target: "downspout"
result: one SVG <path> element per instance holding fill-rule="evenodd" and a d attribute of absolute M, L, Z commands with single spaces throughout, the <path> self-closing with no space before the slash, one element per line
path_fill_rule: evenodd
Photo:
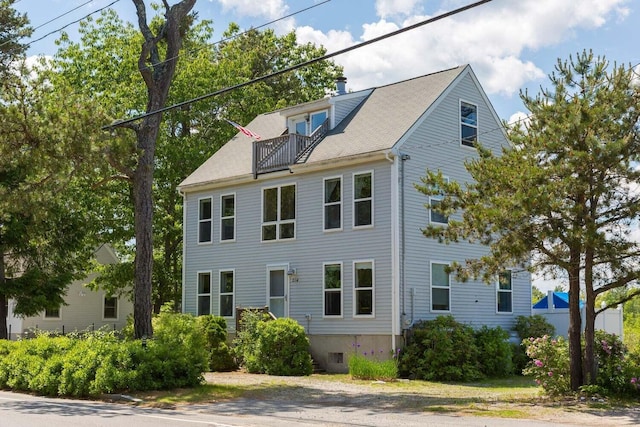
<path fill-rule="evenodd" d="M 391 213 L 391 249 L 391 310 L 391 351 L 395 354 L 397 346 L 396 343 L 396 334 L 400 331 L 399 322 L 399 255 L 398 244 L 399 236 L 398 227 L 399 223 L 398 206 L 398 196 L 399 178 L 397 156 L 391 149 L 384 154 L 386 158 L 391 164 L 391 183 L 390 181 L 391 191 L 390 205 Z"/>
<path fill-rule="evenodd" d="M 181 311 L 183 314 L 187 312 L 185 310 L 186 300 L 186 259 L 186 249 L 187 245 L 186 236 L 186 229 L 187 207 L 187 203 L 186 194 L 178 188 L 178 194 L 182 196 L 183 202 L 183 220 L 182 225 L 183 229 L 182 254 L 182 292 Z"/>
<path fill-rule="evenodd" d="M 400 259 L 400 281 L 401 303 L 402 310 L 401 317 L 401 327 L 403 331 L 407 325 L 406 317 L 405 294 L 405 272 L 406 246 L 405 239 L 406 235 L 405 218 L 405 166 L 404 168 L 405 161 L 410 159 L 410 155 L 399 152 L 400 164 L 400 183 L 399 187 L 400 193 Z"/>

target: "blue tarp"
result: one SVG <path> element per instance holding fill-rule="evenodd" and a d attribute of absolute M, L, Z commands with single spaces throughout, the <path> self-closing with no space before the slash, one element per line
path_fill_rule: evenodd
<path fill-rule="evenodd" d="M 569 296 L 568 292 L 553 292 L 553 306 L 557 309 L 565 308 L 569 308 Z M 533 305 L 533 309 L 549 309 L 548 298 L 548 293 L 546 296 L 537 302 Z M 584 307 L 584 302 L 580 300 L 580 308 Z"/>

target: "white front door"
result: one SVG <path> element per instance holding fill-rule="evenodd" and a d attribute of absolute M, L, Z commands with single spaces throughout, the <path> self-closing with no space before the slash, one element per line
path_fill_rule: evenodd
<path fill-rule="evenodd" d="M 277 318 L 288 317 L 289 313 L 288 298 L 288 291 L 289 286 L 287 272 L 287 266 L 272 266 L 267 269 L 268 304 L 270 312 L 274 314 Z"/>

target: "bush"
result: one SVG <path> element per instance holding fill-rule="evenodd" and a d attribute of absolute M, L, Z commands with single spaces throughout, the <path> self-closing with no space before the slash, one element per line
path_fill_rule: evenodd
<path fill-rule="evenodd" d="M 482 375 L 478 361 L 478 349 L 475 343 L 473 329 L 469 326 L 456 322 L 453 316 L 439 316 L 434 320 L 417 322 L 410 331 L 409 342 L 400 354 L 399 367 L 399 372 L 401 376 L 425 380 L 458 381 L 469 381 L 479 379 Z"/>
<path fill-rule="evenodd" d="M 570 391 L 569 358 L 569 350 L 567 341 L 560 337 L 553 339 L 546 335 L 538 338 L 530 338 L 523 340 L 523 344 L 526 348 L 526 354 L 532 359 L 523 371 L 524 375 L 533 376 L 536 383 L 541 386 L 546 393 L 552 396 L 564 395 Z"/>
<path fill-rule="evenodd" d="M 312 360 L 309 351 L 309 340 L 303 327 L 294 320 L 289 318 L 280 318 L 274 321 L 258 323 L 258 336 L 256 361 L 259 367 L 260 372 L 272 375 L 288 376 L 299 375 L 309 375 L 313 372 Z"/>
<path fill-rule="evenodd" d="M 633 357 L 629 355 L 626 347 L 618 335 L 608 333 L 601 330 L 596 330 L 594 347 L 597 366 L 597 374 L 595 384 L 600 387 L 604 394 L 626 394 L 636 391 L 636 387 L 630 380 L 636 375 L 637 371 L 634 367 Z"/>
<path fill-rule="evenodd" d="M 214 371 L 228 371 L 235 370 L 237 366 L 234 360 L 227 342 L 227 327 L 225 319 L 223 317 L 212 315 L 197 316 L 197 321 L 198 325 L 206 339 L 206 348 L 209 354 L 209 370 Z"/>
<path fill-rule="evenodd" d="M 250 373 L 260 373 L 260 367 L 257 360 L 258 351 L 257 346 L 259 336 L 258 329 L 258 324 L 262 321 L 269 321 L 270 317 L 262 311 L 246 310 L 242 312 L 242 317 L 240 321 L 240 330 L 236 332 L 236 337 L 233 342 L 234 346 L 232 350 L 237 365 L 242 366 Z"/>
<path fill-rule="evenodd" d="M 509 338 L 509 333 L 500 327 L 492 328 L 485 326 L 475 332 L 475 340 L 480 354 L 479 361 L 481 371 L 485 376 L 492 377 L 505 377 L 513 374 L 512 353 L 512 347 L 508 340 Z"/>
<path fill-rule="evenodd" d="M 526 350 L 522 340 L 533 338 L 537 338 L 545 336 L 555 336 L 555 327 L 551 324 L 542 315 L 535 315 L 531 316 L 517 316 L 515 325 L 513 329 L 517 332 L 520 344 L 512 344 L 512 363 L 515 373 L 520 374 L 530 361 L 530 359 L 526 354 Z"/>

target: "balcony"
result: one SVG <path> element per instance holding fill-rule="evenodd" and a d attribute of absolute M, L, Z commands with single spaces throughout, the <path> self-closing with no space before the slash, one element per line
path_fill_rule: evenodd
<path fill-rule="evenodd" d="M 297 163 L 304 163 L 315 146 L 319 143 L 329 130 L 329 119 L 326 119 L 311 135 L 289 134 L 282 135 L 278 137 L 260 141 L 253 141 L 253 164 L 252 171 L 255 179 L 257 175 L 276 171 L 285 170 L 290 166 Z"/>

